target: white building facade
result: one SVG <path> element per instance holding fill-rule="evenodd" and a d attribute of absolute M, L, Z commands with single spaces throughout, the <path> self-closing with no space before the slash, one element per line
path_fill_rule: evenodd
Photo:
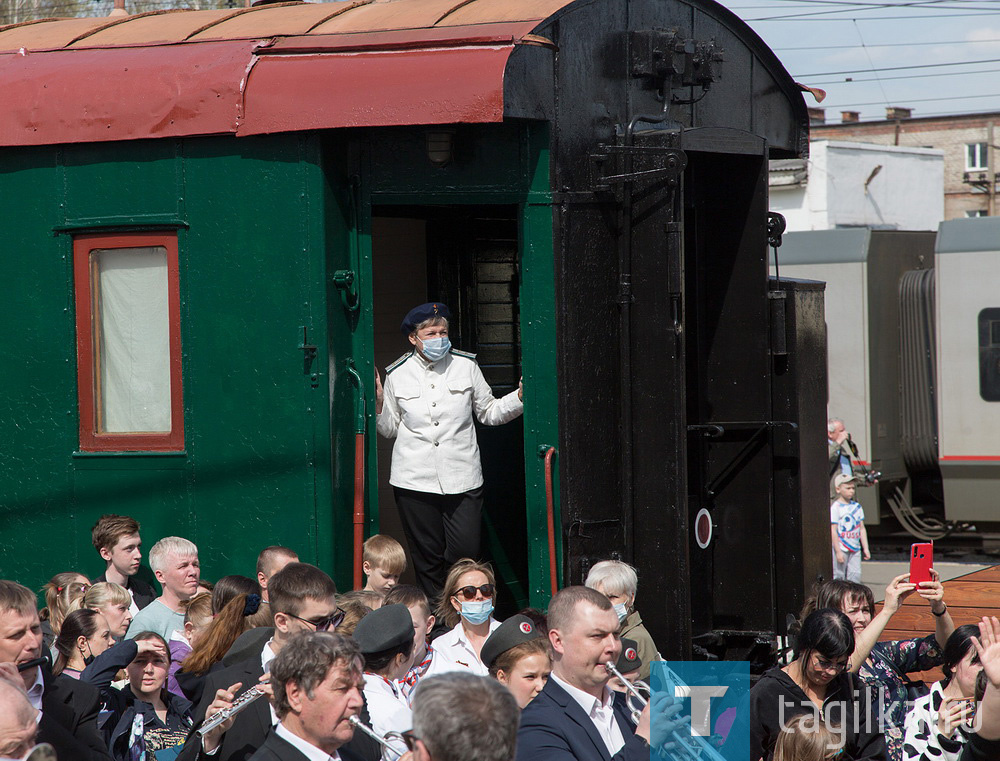
<path fill-rule="evenodd" d="M 785 215 L 789 232 L 861 227 L 892 230 L 935 230 L 944 218 L 944 151 L 937 149 L 822 140 L 813 140 L 810 145 L 809 160 L 787 160 L 771 162 L 769 173 L 770 209 Z"/>

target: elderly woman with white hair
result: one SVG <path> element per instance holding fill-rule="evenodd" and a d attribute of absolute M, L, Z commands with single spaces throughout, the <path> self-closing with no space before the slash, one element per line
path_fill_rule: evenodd
<path fill-rule="evenodd" d="M 592 567 L 586 579 L 585 585 L 605 595 L 610 600 L 621 623 L 620 636 L 634 640 L 637 644 L 638 654 L 642 661 L 638 677 L 644 681 L 649 679 L 651 661 L 662 659 L 650 634 L 643 624 L 639 613 L 634 606 L 638 582 L 636 569 L 628 564 L 620 561 L 610 560 L 599 562 Z"/>

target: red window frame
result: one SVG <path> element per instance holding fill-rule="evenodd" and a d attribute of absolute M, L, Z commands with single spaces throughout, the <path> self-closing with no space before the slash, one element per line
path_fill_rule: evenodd
<path fill-rule="evenodd" d="M 179 262 L 176 232 L 132 233 L 119 232 L 106 234 L 80 234 L 73 238 L 73 259 L 76 314 L 78 371 L 79 441 L 81 451 L 182 451 L 184 447 L 184 429 L 180 327 Z M 171 430 L 165 433 L 99 433 L 97 417 L 98 407 L 96 373 L 97 350 L 95 346 L 94 315 L 95 297 L 91 252 L 96 249 L 161 247 L 166 250 L 168 274 L 169 349 Z"/>

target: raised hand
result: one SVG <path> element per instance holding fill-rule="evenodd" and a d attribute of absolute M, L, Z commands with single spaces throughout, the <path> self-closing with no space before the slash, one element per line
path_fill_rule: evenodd
<path fill-rule="evenodd" d="M 908 581 L 909 573 L 896 576 L 886 587 L 884 605 L 884 609 L 891 614 L 897 612 L 903 601 L 915 591 L 917 587 Z"/>
<path fill-rule="evenodd" d="M 975 647 L 981 663 L 989 681 L 995 689 L 1000 689 L 1000 620 L 994 617 L 983 617 L 979 625 L 980 629 L 980 638 L 972 637 L 971 641 Z"/>
<path fill-rule="evenodd" d="M 381 414 L 384 396 L 383 388 L 377 367 L 375 370 L 375 381 L 376 403 L 376 413 Z"/>

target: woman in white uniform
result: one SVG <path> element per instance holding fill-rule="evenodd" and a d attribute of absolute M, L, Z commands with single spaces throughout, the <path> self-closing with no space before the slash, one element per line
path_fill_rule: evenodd
<path fill-rule="evenodd" d="M 483 476 L 474 421 L 493 426 L 506 423 L 523 414 L 522 388 L 496 399 L 473 355 L 452 348 L 448 334 L 449 309 L 440 302 L 420 305 L 409 312 L 400 327 L 413 349 L 387 368 L 384 387 L 376 371 L 377 430 L 383 436 L 396 439 L 392 453 L 390 477 L 418 583 L 431 600 L 437 597 L 444 585 L 448 568 L 460 558 L 479 556 L 483 491 Z"/>

